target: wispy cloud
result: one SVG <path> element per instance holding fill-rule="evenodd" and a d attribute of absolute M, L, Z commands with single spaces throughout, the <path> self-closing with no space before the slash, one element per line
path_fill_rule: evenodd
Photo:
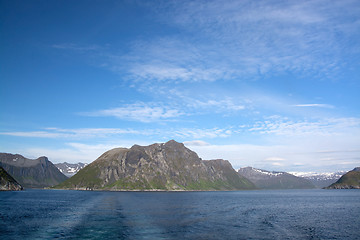
<path fill-rule="evenodd" d="M 131 129 L 107 128 L 84 128 L 74 129 L 52 128 L 46 128 L 40 131 L 16 131 L 0 132 L 0 135 L 3 135 L 19 137 L 42 138 L 69 138 L 73 139 L 88 138 L 103 138 L 116 135 L 134 134 L 143 135 L 147 135 L 151 134 L 150 132 L 145 130 L 143 131 L 139 131 Z"/>
<path fill-rule="evenodd" d="M 102 46 L 93 44 L 94 45 L 81 45 L 73 43 L 63 43 L 59 44 L 55 44 L 51 46 L 54 47 L 52 48 L 65 50 L 82 51 L 99 51 L 105 49 Z"/>
<path fill-rule="evenodd" d="M 129 120 L 143 122 L 155 122 L 160 121 L 173 120 L 185 114 L 182 111 L 165 106 L 157 104 L 151 103 L 136 103 L 134 104 L 128 104 L 121 107 L 113 108 L 102 110 L 95 111 L 93 112 L 81 113 L 82 115 L 98 117 L 105 117 L 109 116 L 114 117 L 125 120 Z"/>
<path fill-rule="evenodd" d="M 17 137 L 34 138 L 64 139 L 91 139 L 95 138 L 108 139 L 109 137 L 124 136 L 139 136 L 153 138 L 165 138 L 166 141 L 173 138 L 190 139 L 198 139 L 215 138 L 219 137 L 221 138 L 228 137 L 232 134 L 232 130 L 229 128 L 187 128 L 175 129 L 170 127 L 164 129 L 158 128 L 132 129 L 110 128 L 83 128 L 75 129 L 53 128 L 45 128 L 40 131 L 14 131 L 0 132 L 0 135 L 4 135 Z M 202 141 L 198 140 L 199 144 Z"/>
<path fill-rule="evenodd" d="M 332 105 L 328 104 L 321 104 L 316 103 L 312 104 L 297 104 L 293 106 L 298 107 L 311 107 L 326 108 L 336 108 Z"/>
<path fill-rule="evenodd" d="M 256 132 L 263 134 L 269 134 L 282 135 L 293 136 L 316 135 L 320 135 L 327 136 L 341 134 L 345 132 L 351 132 L 355 133 L 360 131 L 360 118 L 330 118 L 312 121 L 304 120 L 300 120 L 296 121 L 285 118 L 279 117 L 270 119 L 269 119 L 255 123 L 253 127 L 249 128 L 249 131 Z"/>
<path fill-rule="evenodd" d="M 191 141 L 187 141 L 183 142 L 186 146 L 209 146 L 210 144 L 204 141 L 200 140 L 195 140 Z"/>
<path fill-rule="evenodd" d="M 206 108 L 215 109 L 216 112 L 223 112 L 244 110 L 246 107 L 244 103 L 238 103 L 229 97 L 225 97 L 227 98 L 213 99 L 209 99 L 202 101 L 204 100 L 194 99 L 190 100 L 187 105 L 190 107 L 197 109 Z"/>
<path fill-rule="evenodd" d="M 330 6 L 327 1 L 308 1 L 280 3 L 275 1 L 230 1 L 212 1 L 172 2 L 159 6 L 158 11 L 168 25 L 179 28 L 189 33 L 186 38 L 178 39 L 176 45 L 174 40 L 155 40 L 141 45 L 153 50 L 145 51 L 146 55 L 153 55 L 160 67 L 169 60 L 167 56 L 160 55 L 159 52 L 170 56 L 177 61 L 170 61 L 173 67 L 178 66 L 189 69 L 206 62 L 208 72 L 213 68 L 223 73 L 213 76 L 220 81 L 227 70 L 233 76 L 251 76 L 288 71 L 300 74 L 316 74 L 325 78 L 338 72 L 337 65 L 350 64 L 344 62 L 346 54 L 353 54 L 353 49 L 351 44 L 345 46 L 344 42 L 348 41 L 348 37 L 356 35 L 360 22 L 353 20 L 359 12 L 359 5 L 354 1 L 339 2 Z M 157 46 L 165 46 L 164 50 L 155 51 Z M 216 68 L 220 63 L 222 68 Z"/>
<path fill-rule="evenodd" d="M 285 159 L 284 158 L 276 157 L 269 157 L 263 160 L 268 161 L 273 161 L 277 162 L 280 161 L 284 161 Z"/>
<path fill-rule="evenodd" d="M 175 136 L 187 139 L 194 139 L 213 138 L 223 138 L 228 137 L 232 135 L 232 130 L 228 128 L 220 128 L 200 129 L 192 129 L 182 128 L 184 129 L 174 130 L 174 134 Z"/>
<path fill-rule="evenodd" d="M 97 56 L 101 59 L 99 65 L 116 72 L 130 80 L 144 83 L 153 82 L 188 82 L 233 80 L 238 81 L 245 79 L 255 79 L 260 76 L 289 72 L 299 75 L 316 76 L 321 79 L 333 78 L 338 74 L 343 74 L 338 66 L 353 65 L 348 56 L 359 53 L 359 45 L 350 39 L 358 38 L 360 25 L 359 16 L 360 8 L 357 1 L 349 0 L 341 1 L 331 4 L 324 0 L 314 1 L 294 1 L 288 2 L 266 1 L 245 1 L 228 0 L 224 1 L 171 1 L 143 4 L 148 7 L 148 14 L 158 22 L 162 21 L 170 29 L 180 34 L 148 35 L 146 40 L 133 39 L 126 51 L 120 51 L 112 46 L 82 45 L 71 43 L 54 44 L 53 48 L 80 51 L 97 51 Z"/>
<path fill-rule="evenodd" d="M 22 150 L 22 154 L 28 156 L 32 156 L 30 157 L 37 158 L 41 154 L 42 156 L 46 156 L 54 163 L 58 163 L 65 162 L 74 163 L 81 162 L 86 163 L 90 163 L 95 160 L 103 153 L 108 150 L 121 146 L 114 144 L 92 144 L 72 143 L 68 143 L 64 145 L 66 146 L 55 148 L 27 148 Z"/>

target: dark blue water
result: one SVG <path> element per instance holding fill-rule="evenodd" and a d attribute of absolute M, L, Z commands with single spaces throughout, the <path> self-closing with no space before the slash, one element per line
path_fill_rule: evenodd
<path fill-rule="evenodd" d="M 0 192 L 0 239 L 51 239 L 55 238 L 74 239 L 360 239 L 360 190 L 303 190 L 269 191 L 211 192 L 100 192 L 78 191 L 42 190 L 27 190 L 20 192 Z"/>

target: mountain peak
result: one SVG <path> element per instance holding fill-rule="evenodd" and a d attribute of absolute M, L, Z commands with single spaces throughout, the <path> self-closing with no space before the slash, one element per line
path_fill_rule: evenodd
<path fill-rule="evenodd" d="M 67 177 L 60 172 L 48 159 L 47 157 L 40 157 L 34 160 L 26 158 L 21 155 L 17 154 L 4 153 L 0 153 L 0 165 L 24 187 L 37 187 L 35 188 L 49 187 L 57 184 L 67 179 Z"/>
<path fill-rule="evenodd" d="M 185 147 L 183 143 L 180 143 L 174 140 L 171 140 L 167 142 L 163 145 L 165 146 L 179 148 L 183 148 Z"/>
<path fill-rule="evenodd" d="M 314 188 L 314 185 L 308 180 L 301 178 L 295 176 L 285 172 L 268 171 L 251 167 L 245 167 L 238 170 L 238 174 L 247 178 L 251 181 L 258 187 L 264 189 L 295 189 Z"/>
<path fill-rule="evenodd" d="M 332 184 L 328 187 L 326 188 L 333 189 L 360 189 L 360 167 L 357 167 L 350 171 L 345 174 L 336 182 Z"/>
<path fill-rule="evenodd" d="M 58 187 L 69 189 L 97 189 L 120 190 L 229 190 L 254 189 L 254 185 L 246 179 L 239 176 L 228 161 L 223 160 L 205 161 L 201 160 L 196 153 L 185 147 L 183 143 L 176 142 L 175 140 L 171 140 L 165 143 L 157 143 L 147 146 L 134 145 L 129 149 L 121 151 L 115 149 L 108 151 L 103 154 L 95 161 L 88 165 Z"/>

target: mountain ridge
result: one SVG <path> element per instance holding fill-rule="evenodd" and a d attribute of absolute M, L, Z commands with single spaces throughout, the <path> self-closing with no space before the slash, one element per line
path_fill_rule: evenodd
<path fill-rule="evenodd" d="M 23 187 L 10 175 L 6 172 L 4 168 L 0 167 L 0 191 L 18 191 L 23 190 Z"/>
<path fill-rule="evenodd" d="M 323 188 L 328 186 L 334 183 L 338 180 L 339 180 L 341 176 L 342 176 L 347 172 L 345 171 L 338 171 L 336 172 L 325 172 L 321 173 L 313 172 L 289 172 L 290 174 L 307 179 L 318 188 Z"/>
<path fill-rule="evenodd" d="M 67 179 L 67 177 L 60 172 L 52 163 L 47 157 L 43 156 L 36 159 L 29 159 L 19 154 L 0 153 L 0 166 L 4 168 L 11 176 L 25 188 L 41 188 L 54 186 Z"/>
<path fill-rule="evenodd" d="M 360 167 L 357 167 L 343 175 L 338 181 L 325 188 L 326 189 L 360 189 Z"/>
<path fill-rule="evenodd" d="M 269 171 L 250 167 L 239 168 L 238 173 L 239 175 L 243 176 L 253 182 L 258 188 L 263 189 L 306 189 L 315 188 L 315 186 L 309 181 L 303 178 L 297 177 L 293 175 L 286 172 Z"/>
<path fill-rule="evenodd" d="M 179 143 L 173 140 L 163 143 L 155 143 L 148 146 L 144 146 L 134 145 L 130 148 L 117 148 L 107 151 L 72 177 L 55 187 L 57 188 L 74 189 L 111 190 L 153 190 L 172 191 L 176 190 L 180 191 L 187 190 L 230 190 L 253 189 L 256 187 L 248 180 L 238 175 L 229 162 L 225 160 L 211 160 L 205 161 L 198 157 L 196 153 L 185 147 L 183 143 Z"/>

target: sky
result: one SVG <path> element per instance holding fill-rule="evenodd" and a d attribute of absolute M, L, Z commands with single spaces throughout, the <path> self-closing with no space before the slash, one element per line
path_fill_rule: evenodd
<path fill-rule="evenodd" d="M 32 159 L 45 155 L 54 163 L 65 162 L 92 162 L 104 152 L 113 148 L 166 142 L 172 139 L 183 143 L 203 159 L 227 159 L 236 168 L 250 166 L 267 170 L 327 172 L 349 170 L 360 165 L 360 0 L 327 1 L 323 0 L 299 1 L 238 1 L 164 1 L 32 0 L 0 0 L 0 152 L 17 153 Z"/>

